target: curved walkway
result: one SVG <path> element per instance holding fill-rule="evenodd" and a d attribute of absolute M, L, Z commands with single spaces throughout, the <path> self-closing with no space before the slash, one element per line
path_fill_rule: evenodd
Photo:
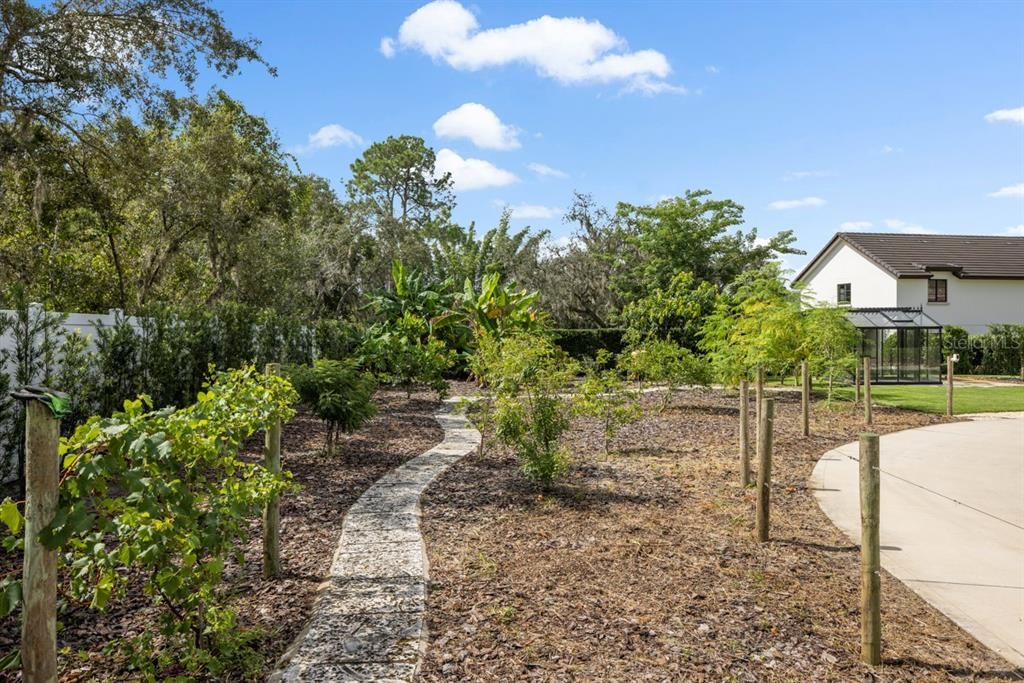
<path fill-rule="evenodd" d="M 444 411 L 434 416 L 444 429 L 444 439 L 438 445 L 383 476 L 352 505 L 344 519 L 342 533 L 328 577 L 308 624 L 280 661 L 280 669 L 270 677 L 270 681 L 411 681 L 418 668 L 426 640 L 424 613 L 428 570 L 424 544 L 419 528 L 419 496 L 440 473 L 479 446 L 481 433 L 469 426 L 465 416 L 451 412 L 456 399 L 447 400 Z"/>
<path fill-rule="evenodd" d="M 936 425 L 885 435 L 880 438 L 882 566 L 986 645 L 1017 666 L 1024 666 L 1024 413 L 977 416 L 972 421 Z M 810 476 L 817 502 L 832 521 L 856 543 L 860 536 L 858 462 L 858 443 L 853 443 L 825 453 Z"/>

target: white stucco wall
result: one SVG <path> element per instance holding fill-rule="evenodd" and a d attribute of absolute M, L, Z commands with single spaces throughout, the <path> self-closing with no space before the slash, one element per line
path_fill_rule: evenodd
<path fill-rule="evenodd" d="M 928 279 L 901 279 L 898 283 L 897 306 L 922 306 L 925 313 L 943 325 L 954 325 L 962 327 L 972 333 L 984 333 L 991 323 L 1009 323 L 1024 324 L 1024 280 L 959 279 L 951 273 L 935 272 L 934 277 L 947 279 L 947 303 L 928 303 Z"/>
<path fill-rule="evenodd" d="M 815 267 L 804 276 L 803 280 L 812 301 L 836 304 L 837 284 L 844 283 L 851 283 L 851 297 L 850 306 L 866 308 L 898 306 L 897 279 L 846 244 L 840 241 L 835 243 L 819 260 Z"/>

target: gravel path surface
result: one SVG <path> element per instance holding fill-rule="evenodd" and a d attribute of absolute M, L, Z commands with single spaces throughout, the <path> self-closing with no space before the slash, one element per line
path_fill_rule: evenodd
<path fill-rule="evenodd" d="M 327 581 L 308 624 L 282 659 L 281 669 L 269 678 L 273 681 L 410 681 L 416 675 L 426 643 L 424 615 L 428 569 L 423 540 L 419 528 L 419 496 L 441 472 L 478 447 L 481 433 L 469 426 L 464 416 L 450 412 L 455 401 L 448 401 L 443 411 L 434 416 L 444 430 L 444 441 L 377 480 L 349 509 Z"/>

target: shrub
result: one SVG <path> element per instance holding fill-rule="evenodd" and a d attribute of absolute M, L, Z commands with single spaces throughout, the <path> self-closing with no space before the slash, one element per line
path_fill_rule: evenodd
<path fill-rule="evenodd" d="M 275 420 L 290 420 L 297 395 L 285 378 L 264 375 L 251 367 L 220 374 L 187 408 L 153 410 L 147 397 L 125 402 L 122 410 L 107 418 L 92 417 L 60 445 L 64 468 L 57 515 L 39 537 L 48 548 L 59 549 L 67 571 L 67 595 L 100 610 L 124 592 L 131 581 L 142 578 L 147 595 L 167 608 L 160 620 L 165 637 L 197 649 L 216 645 L 220 637 L 233 637 L 232 622 L 223 605 L 224 592 L 218 589 L 229 553 L 240 558 L 249 526 L 267 500 L 290 488 L 288 473 L 275 474 L 261 466 L 237 458 L 243 441 Z M 14 535 L 4 542 L 11 548 L 24 526 L 17 505 L 7 498 L 0 507 L 0 516 Z M 19 578 L 9 576 L 0 583 L 0 595 L 20 596 Z M 18 603 L 8 598 L 1 606 L 8 614 Z"/>
<path fill-rule="evenodd" d="M 288 368 L 288 374 L 300 398 L 327 427 L 326 453 L 334 456 L 338 434 L 352 433 L 361 427 L 376 412 L 372 399 L 377 384 L 370 373 L 360 371 L 355 361 L 318 360 L 311 366 L 295 366 Z"/>
<path fill-rule="evenodd" d="M 1017 375 L 1024 366 L 1024 325 L 1004 324 L 997 324 L 990 326 L 988 333 L 979 338 L 982 355 L 979 371 L 984 374 L 1008 374 Z"/>
<path fill-rule="evenodd" d="M 706 358 L 696 355 L 689 350 L 670 340 L 651 339 L 627 349 L 619 358 L 620 367 L 625 370 L 630 378 L 645 382 L 663 383 L 667 386 L 660 410 L 666 410 L 674 393 L 678 387 L 686 385 L 708 386 L 711 381 L 711 367 Z"/>
<path fill-rule="evenodd" d="M 956 326 L 947 326 L 942 329 L 942 353 L 944 358 L 952 354 L 959 354 L 959 359 L 954 366 L 954 373 L 967 374 L 975 371 L 981 355 L 981 350 L 972 344 L 969 334 L 964 328 Z"/>
<path fill-rule="evenodd" d="M 415 386 L 422 386 L 435 390 L 440 397 L 446 394 L 448 386 L 443 374 L 454 364 L 455 353 L 447 348 L 444 343 L 429 334 L 429 327 L 426 321 L 410 313 L 406 313 L 392 324 L 377 324 L 370 329 L 360 351 L 364 366 L 369 369 L 384 383 L 405 387 L 409 395 Z"/>
<path fill-rule="evenodd" d="M 561 437 L 570 425 L 571 405 L 564 395 L 576 373 L 576 364 L 549 340 L 536 335 L 517 333 L 501 338 L 486 336 L 482 337 L 473 364 L 487 386 L 494 392 L 494 399 L 487 418 L 494 424 L 496 439 L 515 450 L 523 475 L 547 487 L 568 468 L 570 454 L 561 443 Z"/>
<path fill-rule="evenodd" d="M 578 360 L 596 358 L 599 352 L 603 351 L 613 354 L 620 354 L 623 348 L 623 335 L 625 331 L 623 328 L 606 328 L 572 329 L 558 328 L 551 331 L 554 342 L 571 357 Z"/>
<path fill-rule="evenodd" d="M 573 402 L 573 409 L 576 414 L 590 416 L 600 421 L 604 439 L 603 444 L 605 455 L 609 454 L 611 443 L 622 427 L 641 418 L 642 412 L 637 393 L 627 389 L 617 370 L 596 366 L 589 370 L 584 380 L 577 389 Z M 603 360 L 608 356 L 599 357 L 599 364 Z"/>

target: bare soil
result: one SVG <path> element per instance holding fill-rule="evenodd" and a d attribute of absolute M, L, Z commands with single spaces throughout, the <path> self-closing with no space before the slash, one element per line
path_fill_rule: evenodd
<path fill-rule="evenodd" d="M 225 587 L 241 628 L 252 629 L 258 634 L 256 644 L 263 661 L 263 675 L 268 673 L 308 619 L 316 594 L 329 569 L 347 508 L 374 482 L 386 472 L 435 445 L 443 438 L 443 432 L 433 417 L 438 405 L 433 394 L 415 392 L 410 399 L 404 391 L 382 390 L 375 396 L 379 414 L 355 434 L 341 437 L 337 456 L 327 457 L 323 451 L 326 432 L 321 422 L 305 412 L 283 428 L 282 439 L 283 466 L 291 471 L 301 490 L 281 500 L 282 578 L 264 581 L 261 574 L 262 544 L 259 521 L 253 523 L 245 553 L 246 563 L 229 567 Z M 58 633 L 60 680 L 65 681 L 136 680 L 137 674 L 125 669 L 124 657 L 103 650 L 115 640 L 155 629 L 159 610 L 138 586 L 102 615 L 81 607 L 59 616 L 64 626 Z M 16 615 L 0 621 L 0 655 L 17 646 L 19 626 Z M 248 444 L 243 457 L 261 459 L 261 436 Z M 0 554 L 0 571 L 20 567 L 20 557 Z M 165 677 L 180 672 L 166 670 Z"/>
<path fill-rule="evenodd" d="M 546 492 L 523 480 L 512 452 L 492 444 L 455 465 L 432 485 L 423 500 L 424 527 L 432 583 L 426 613 L 430 638 L 420 681 L 859 681 L 1020 680 L 1023 676 L 886 573 L 883 577 L 883 666 L 872 670 L 859 663 L 859 550 L 821 513 L 806 482 L 815 463 L 824 451 L 856 439 L 862 429 L 861 412 L 845 404 L 814 406 L 811 438 L 799 435 L 799 394 L 777 392 L 771 542 L 760 545 L 753 540 L 754 491 L 739 486 L 737 446 L 738 399 L 722 392 L 684 392 L 662 414 L 656 411 L 660 396 L 644 396 L 645 418 L 621 431 L 612 457 L 603 456 L 601 431 L 595 421 L 577 418 L 566 441 L 573 449 L 574 463 L 563 482 Z M 876 407 L 874 430 L 883 433 L 944 421 L 921 413 Z"/>

